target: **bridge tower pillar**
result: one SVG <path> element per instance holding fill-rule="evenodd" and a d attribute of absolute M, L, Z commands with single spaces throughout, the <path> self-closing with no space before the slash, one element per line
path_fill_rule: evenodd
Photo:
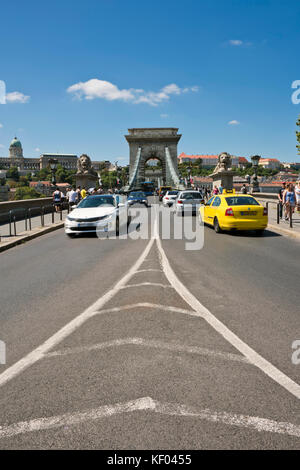
<path fill-rule="evenodd" d="M 178 133 L 178 128 L 134 128 L 128 129 L 129 134 L 124 136 L 129 144 L 130 156 L 129 183 L 129 189 L 138 189 L 143 181 L 145 181 L 145 166 L 148 159 L 157 159 L 161 161 L 163 170 L 163 174 L 162 178 L 164 184 L 174 187 L 178 187 L 179 183 L 177 153 L 177 145 L 182 135 Z"/>

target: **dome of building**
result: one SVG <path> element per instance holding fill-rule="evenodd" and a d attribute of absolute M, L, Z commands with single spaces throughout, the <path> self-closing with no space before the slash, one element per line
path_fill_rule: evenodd
<path fill-rule="evenodd" d="M 11 142 L 10 147 L 15 147 L 22 148 L 22 146 L 20 141 L 16 136 Z"/>

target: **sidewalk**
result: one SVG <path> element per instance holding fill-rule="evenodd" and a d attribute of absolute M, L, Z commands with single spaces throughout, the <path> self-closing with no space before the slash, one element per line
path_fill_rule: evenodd
<path fill-rule="evenodd" d="M 9 224 L 0 225 L 0 252 L 27 241 L 60 228 L 64 226 L 64 220 L 67 214 L 66 209 L 62 214 L 62 220 L 60 220 L 60 214 L 55 212 L 54 217 L 54 223 L 52 223 L 52 214 L 44 214 L 44 226 L 42 226 L 41 216 L 32 217 L 31 222 L 31 231 L 30 228 L 29 221 L 27 221 L 27 231 L 25 220 L 17 221 L 15 222 L 16 230 L 16 237 L 14 234 L 14 223 L 11 224 L 11 237 L 10 234 L 10 229 Z"/>
<path fill-rule="evenodd" d="M 277 202 L 263 199 L 258 200 L 265 206 L 268 201 L 268 218 L 269 222 L 268 225 L 268 229 L 272 230 L 277 231 L 282 234 L 291 236 L 300 240 L 300 213 L 296 211 L 293 215 L 293 228 L 290 228 L 290 224 L 289 221 L 285 221 L 283 212 L 283 218 L 281 219 L 279 224 L 277 224 Z"/>

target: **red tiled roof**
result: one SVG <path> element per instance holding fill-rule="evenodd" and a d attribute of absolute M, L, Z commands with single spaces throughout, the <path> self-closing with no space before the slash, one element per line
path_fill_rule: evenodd
<path fill-rule="evenodd" d="M 241 162 L 242 163 L 243 162 L 248 163 L 248 160 L 244 157 L 238 157 L 240 163 Z"/>
<path fill-rule="evenodd" d="M 31 181 L 29 184 L 30 187 L 33 187 L 39 184 L 41 184 L 47 186 L 51 186 L 51 182 L 47 181 Z"/>
<path fill-rule="evenodd" d="M 259 163 L 262 162 L 266 162 L 270 161 L 271 163 L 271 161 L 280 163 L 280 161 L 278 159 L 274 158 L 261 158 L 259 162 Z"/>
<path fill-rule="evenodd" d="M 184 158 L 195 159 L 201 158 L 202 159 L 217 159 L 218 157 L 218 155 L 188 155 L 183 152 L 178 156 L 178 159 Z"/>

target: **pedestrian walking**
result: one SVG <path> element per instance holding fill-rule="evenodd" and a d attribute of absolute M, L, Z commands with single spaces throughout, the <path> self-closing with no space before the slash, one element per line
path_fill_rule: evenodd
<path fill-rule="evenodd" d="M 214 186 L 213 191 L 213 195 L 218 195 L 219 193 L 219 188 L 218 190 L 217 186 Z"/>
<path fill-rule="evenodd" d="M 241 191 L 242 194 L 247 194 L 247 188 L 245 184 L 245 182 L 242 186 Z"/>
<path fill-rule="evenodd" d="M 86 197 L 87 193 L 85 186 L 84 188 L 82 188 L 81 192 L 80 195 L 81 193 L 81 198 L 84 199 Z"/>
<path fill-rule="evenodd" d="M 67 193 L 68 202 L 70 207 L 76 205 L 77 195 L 77 193 L 74 187 Z"/>
<path fill-rule="evenodd" d="M 283 196 L 284 192 L 286 189 L 286 184 L 287 183 L 283 182 L 281 187 L 278 192 L 279 208 L 279 215 L 282 220 L 283 210 Z"/>
<path fill-rule="evenodd" d="M 285 206 L 285 219 L 287 222 L 290 218 L 290 215 L 294 212 L 296 203 L 296 197 L 294 187 L 292 183 L 290 183 L 287 188 L 284 192 L 283 197 L 283 202 Z"/>
<path fill-rule="evenodd" d="M 61 210 L 61 208 L 63 196 L 62 192 L 60 191 L 58 187 L 57 186 L 55 190 L 53 193 L 53 201 L 55 208 L 56 212 L 60 212 Z"/>
<path fill-rule="evenodd" d="M 296 203 L 296 208 L 297 212 L 300 212 L 300 180 L 299 180 L 296 187 L 295 187 Z"/>

